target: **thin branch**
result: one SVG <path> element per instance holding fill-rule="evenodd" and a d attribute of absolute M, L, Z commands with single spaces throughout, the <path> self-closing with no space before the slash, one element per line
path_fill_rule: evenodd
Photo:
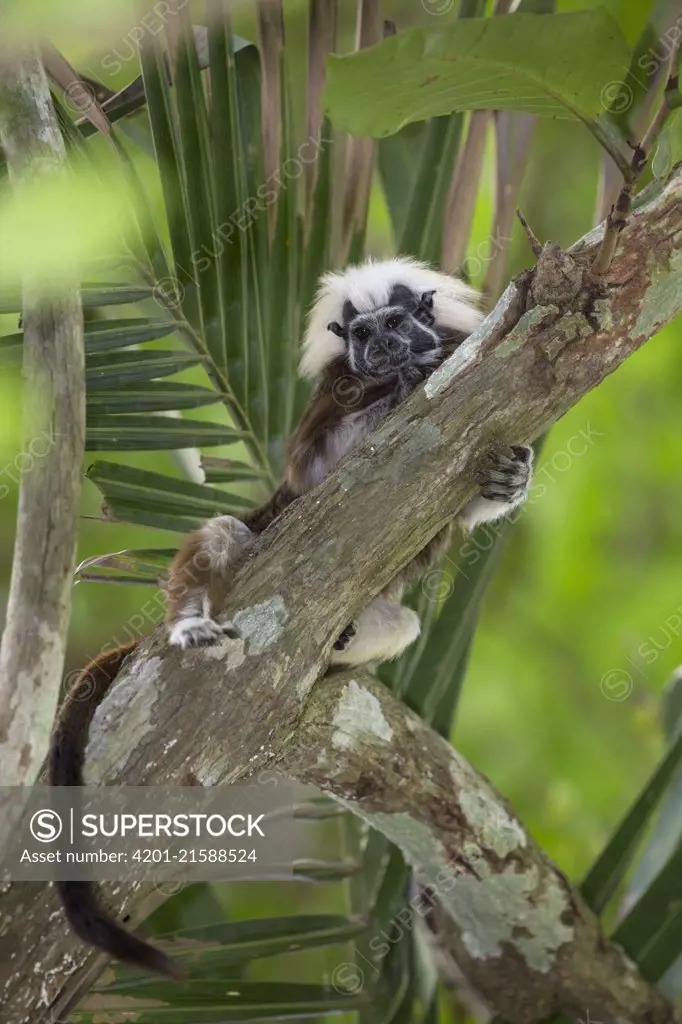
<path fill-rule="evenodd" d="M 615 253 L 619 238 L 631 209 L 633 193 L 648 160 L 652 146 L 657 139 L 672 109 L 668 100 L 669 96 L 675 97 L 675 103 L 678 93 L 678 77 L 675 71 L 680 45 L 679 41 L 671 53 L 668 66 L 671 73 L 668 79 L 661 102 L 639 144 L 634 146 L 628 174 L 617 198 L 607 217 L 605 234 L 599 251 L 592 266 L 592 273 L 595 278 L 601 278 L 608 272 Z"/>
<path fill-rule="evenodd" d="M 83 319 L 77 282 L 59 281 L 59 299 L 47 298 L 45 282 L 26 270 L 23 282 L 23 460 L 27 468 L 21 477 L 17 528 L 5 628 L 0 651 L 0 731 L 2 755 L 0 774 L 4 786 L 33 783 L 46 752 L 60 685 L 71 602 L 73 568 L 75 556 L 85 428 L 85 397 Z M 23 56 L 0 58 L 0 138 L 12 184 L 17 190 L 49 180 L 64 173 L 65 149 L 53 110 L 46 75 L 37 54 L 29 53 Z"/>
<path fill-rule="evenodd" d="M 526 235 L 532 252 L 536 259 L 537 260 L 540 256 L 543 247 L 530 226 L 522 211 L 517 208 L 516 213 L 520 223 Z"/>
<path fill-rule="evenodd" d="M 253 556 L 237 573 L 224 612 L 242 635 L 206 650 L 177 651 L 159 629 L 130 657 L 93 723 L 85 774 L 94 783 L 153 785 L 186 781 L 189 772 L 203 786 L 238 780 L 272 765 L 325 791 L 399 845 L 423 884 L 431 885 L 453 955 L 490 1004 L 514 1024 L 524 1024 L 550 1012 L 586 1015 L 607 1024 L 677 1024 L 675 1011 L 601 933 L 596 919 L 496 793 L 450 746 L 372 677 L 356 670 L 318 681 L 337 633 L 444 525 L 475 491 L 476 468 L 492 438 L 514 443 L 535 438 L 682 310 L 682 265 L 674 256 L 682 234 L 682 172 L 663 193 L 629 219 L 613 266 L 608 296 L 590 307 L 590 316 L 552 296 L 547 273 L 540 289 L 537 271 L 511 284 L 487 320 L 429 380 L 309 494 L 301 497 L 261 539 Z M 8 1018 L 36 1024 L 52 1010 L 69 1007 L 102 961 L 65 931 L 53 891 L 46 885 L 15 883 L 2 898 L 3 930 L 0 940 L 0 984 Z M 108 905 L 138 921 L 151 886 L 132 891 L 115 884 L 102 887 Z M 561 257 L 585 275 L 599 245 L 599 232 L 592 232 Z M 31 986 L 37 961 L 46 982 L 40 1007 Z M 533 305 L 538 292 L 547 295 L 544 306 Z"/>

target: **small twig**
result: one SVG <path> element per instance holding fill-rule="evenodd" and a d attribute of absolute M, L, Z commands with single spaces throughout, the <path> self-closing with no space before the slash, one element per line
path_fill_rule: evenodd
<path fill-rule="evenodd" d="M 535 235 L 520 208 L 516 208 L 516 214 L 523 229 L 526 235 L 531 249 L 537 261 L 539 257 L 543 247 Z"/>
<path fill-rule="evenodd" d="M 642 146 L 636 146 L 634 152 L 631 165 L 632 176 L 630 180 L 625 182 L 614 205 L 607 216 L 605 233 L 599 250 L 591 268 L 592 277 L 601 278 L 607 273 L 613 259 L 620 235 L 626 223 L 630 212 L 632 195 L 638 179 L 647 162 L 647 154 Z"/>
<path fill-rule="evenodd" d="M 607 217 L 605 230 L 601 245 L 591 268 L 592 278 L 600 279 L 608 272 L 615 253 L 619 237 L 626 223 L 631 209 L 633 193 L 647 162 L 651 150 L 675 104 L 682 102 L 679 98 L 679 82 L 676 70 L 677 56 L 679 45 L 670 57 L 670 74 L 661 103 L 640 143 L 634 146 L 628 174 L 616 200 Z"/>

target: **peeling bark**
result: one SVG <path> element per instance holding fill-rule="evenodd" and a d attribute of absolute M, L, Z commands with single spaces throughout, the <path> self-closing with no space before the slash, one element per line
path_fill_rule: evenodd
<path fill-rule="evenodd" d="M 576 290 L 570 275 L 552 291 L 548 273 L 513 283 L 487 321 L 429 381 L 341 463 L 336 472 L 286 511 L 238 573 L 224 617 L 239 621 L 242 636 L 199 651 L 170 649 L 160 629 L 124 664 L 119 681 L 95 717 L 88 756 L 90 782 L 150 784 L 185 781 L 188 770 L 204 785 L 240 780 L 273 765 L 328 792 L 395 841 L 426 883 L 436 888 L 454 956 L 491 1004 L 514 1024 L 525 1024 L 557 1009 L 610 1024 L 674 1024 L 676 1013 L 600 932 L 598 922 L 560 872 L 531 839 L 500 796 L 456 752 L 368 675 L 337 672 L 316 685 L 334 639 L 348 621 L 432 538 L 473 493 L 477 460 L 490 441 L 525 442 L 539 434 L 682 309 L 682 178 L 676 177 L 657 200 L 636 214 L 622 234 L 606 293 L 596 298 L 579 290 L 573 305 L 565 297 Z M 70 936 L 47 886 L 12 885 L 0 903 L 0 978 L 11 1019 L 29 1024 L 71 1005 L 100 960 Z M 600 239 L 595 231 L 571 250 L 578 268 L 589 268 Z M 136 920 L 145 890 L 126 891 L 124 910 Z M 103 889 L 116 912 L 123 910 L 120 885 Z M 34 987 L 36 961 L 46 982 L 41 992 Z"/>

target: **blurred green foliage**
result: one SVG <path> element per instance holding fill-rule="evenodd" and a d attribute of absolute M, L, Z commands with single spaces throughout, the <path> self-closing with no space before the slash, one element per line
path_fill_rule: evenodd
<path fill-rule="evenodd" d="M 462 753 L 503 792 L 539 842 L 572 879 L 581 877 L 661 755 L 660 697 L 664 684 L 682 657 L 682 590 L 679 567 L 682 550 L 682 445 L 679 422 L 682 381 L 682 324 L 668 327 L 553 427 L 540 457 L 533 496 L 514 527 L 486 599 L 466 679 L 453 740 Z M 580 124 L 547 120 L 540 123 L 527 156 L 520 204 L 538 237 L 568 245 L 594 223 L 601 155 L 595 141 Z M 127 216 L 123 191 L 115 181 L 103 196 L 101 184 L 82 177 L 59 204 L 46 195 L 34 204 L 30 235 L 21 242 L 0 195 L 0 217 L 4 217 L 0 269 L 6 278 L 19 271 L 44 230 L 44 259 L 111 253 Z M 74 593 L 67 674 L 126 634 L 126 625 L 154 595 L 152 590 L 80 583 Z M 0 602 L 7 600 L 21 450 L 18 376 L 7 370 L 0 385 Z M 111 6 L 91 6 L 92 25 L 98 10 L 105 20 L 94 29 L 74 16 L 65 38 L 55 39 L 81 71 L 89 70 L 114 90 L 123 86 L 140 71 L 136 59 L 123 61 L 123 43 L 111 48 Z M 101 496 L 89 481 L 84 487 L 78 560 L 125 548 L 176 546 L 179 536 L 99 520 Z M 489 257 L 494 205 L 494 165 L 490 141 L 466 260 L 475 285 L 482 285 Z M 384 255 L 394 249 L 385 198 L 377 182 L 371 196 L 368 250 Z M 630 43 L 636 42 L 655 4 L 610 0 L 606 4 Z M 151 158 L 128 141 L 127 147 L 148 190 L 151 214 L 160 220 L 163 204 Z M 176 454 L 161 452 L 126 457 L 116 452 L 116 461 L 177 475 L 184 474 Z M 397 1 L 385 4 L 385 14 L 402 26 L 429 22 L 428 7 Z M 269 895 L 250 891 L 230 896 L 230 913 L 237 917 L 267 912 Z M 278 913 L 316 904 L 312 889 L 301 884 L 278 890 Z M 509 252 L 507 277 L 531 263 L 524 235 L 515 224 Z M 287 38 L 303 32 L 303 3 L 287 6 Z M 480 557 L 484 536 L 462 545 L 462 572 Z M 320 976 L 326 951 L 304 961 L 311 982 Z M 240 35 L 254 37 L 249 14 L 236 11 L 235 28 Z M 16 331 L 16 316 L 0 316 L 0 334 Z M 579 0 L 558 0 L 559 12 L 591 6 Z M 214 408 L 192 412 L 192 418 L 216 420 L 223 412 Z M 191 370 L 178 379 L 203 384 L 202 370 Z M 278 976 L 277 962 L 267 961 L 267 978 Z M 135 315 L 135 309 L 121 308 L 118 315 Z"/>
<path fill-rule="evenodd" d="M 587 867 L 639 785 L 644 781 L 661 749 L 658 703 L 662 686 L 682 655 L 682 628 L 664 624 L 682 604 L 678 561 L 682 550 L 682 447 L 679 424 L 679 395 L 682 388 L 682 328 L 676 323 L 663 332 L 552 429 L 539 465 L 537 494 L 515 529 L 486 600 L 461 705 L 455 744 L 503 791 L 549 853 L 574 877 Z M 543 121 L 529 153 L 521 203 L 538 236 L 568 244 L 592 225 L 597 183 L 598 146 L 579 125 Z M 152 595 L 148 590 L 81 583 L 75 590 L 67 672 L 76 668 L 123 631 L 124 624 Z M 10 490 L 0 503 L 0 576 L 7 594 L 19 475 L 12 461 L 20 451 L 19 396 L 15 381 L 6 376 L 0 387 L 0 482 Z M 84 519 L 80 530 L 79 559 L 123 548 L 174 545 L 175 535 Z M 467 266 L 484 274 L 494 200 L 493 169 L 489 159 L 479 195 Z M 378 185 L 370 209 L 370 249 L 379 255 L 391 251 L 388 217 Z M 629 38 L 637 36 L 646 4 L 608 3 Z M 600 684 L 610 671 L 621 671 L 632 679 L 632 692 L 622 701 L 605 696 Z M 152 453 L 127 460 L 156 470 L 178 473 L 173 454 Z M 516 226 L 508 264 L 513 272 L 531 263 L 522 235 Z M 66 248 L 82 244 L 82 221 L 74 219 L 69 230 L 67 210 L 59 231 Z M 99 516 L 99 496 L 93 485 L 85 483 L 82 514 Z M 16 330 L 16 317 L 0 317 L 1 332 Z M 581 448 L 580 431 L 590 431 L 584 456 L 570 455 Z M 150 181 L 149 159 L 137 151 L 140 168 Z M 132 62 L 120 74 L 129 80 L 137 70 Z M 647 641 L 658 657 L 637 653 Z M 586 5 L 565 1 L 559 8 L 577 9 Z M 113 220 L 116 207 L 102 211 Z M 118 312 L 136 315 L 133 307 Z"/>

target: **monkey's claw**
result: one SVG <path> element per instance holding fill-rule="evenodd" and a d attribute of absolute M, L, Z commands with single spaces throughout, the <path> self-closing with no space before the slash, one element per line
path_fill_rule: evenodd
<path fill-rule="evenodd" d="M 208 617 L 188 617 L 177 621 L 170 634 L 170 643 L 186 649 L 190 647 L 199 646 L 214 643 L 221 637 L 226 635 L 232 638 L 239 636 L 237 631 L 231 623 L 221 624 Z"/>
<path fill-rule="evenodd" d="M 522 445 L 506 446 L 499 445 L 491 450 L 479 476 L 482 496 L 489 500 L 512 506 L 522 503 L 527 497 L 532 475 L 533 451 L 529 446 Z"/>
<path fill-rule="evenodd" d="M 356 633 L 356 627 L 354 623 L 350 623 L 342 632 L 334 644 L 334 650 L 340 651 L 344 651 Z"/>

